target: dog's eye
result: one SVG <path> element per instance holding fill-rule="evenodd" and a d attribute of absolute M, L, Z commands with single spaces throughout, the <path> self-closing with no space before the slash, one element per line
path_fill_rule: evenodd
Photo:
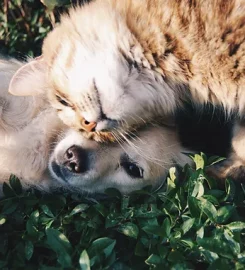
<path fill-rule="evenodd" d="M 143 178 L 143 172 L 144 172 L 142 168 L 139 167 L 134 163 L 127 161 L 125 161 L 120 164 L 124 169 L 127 173 L 128 175 L 134 178 Z"/>
<path fill-rule="evenodd" d="M 68 102 L 62 98 L 60 96 L 56 95 L 57 101 L 63 105 L 66 106 L 70 106 Z"/>

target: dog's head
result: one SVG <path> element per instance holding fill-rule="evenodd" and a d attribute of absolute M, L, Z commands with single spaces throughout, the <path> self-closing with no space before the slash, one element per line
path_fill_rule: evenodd
<path fill-rule="evenodd" d="M 104 144 L 85 138 L 81 133 L 71 130 L 63 134 L 63 138 L 57 144 L 50 158 L 49 165 L 49 169 L 52 177 L 62 185 L 91 193 L 102 193 L 106 188 L 113 187 L 118 189 L 123 193 L 127 193 L 141 188 L 148 185 L 152 185 L 154 189 L 159 186 L 163 181 L 170 167 L 178 164 L 184 165 L 189 159 L 181 153 L 181 147 L 179 144 L 178 139 L 174 131 L 170 129 L 162 127 L 151 127 L 141 131 L 134 138 L 127 138 L 126 142 L 108 143 Z"/>

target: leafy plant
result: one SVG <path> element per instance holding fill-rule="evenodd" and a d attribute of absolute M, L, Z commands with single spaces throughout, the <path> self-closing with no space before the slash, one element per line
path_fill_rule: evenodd
<path fill-rule="evenodd" d="M 196 269 L 200 267 L 204 269 L 244 269 L 245 263 L 245 224 L 244 203 L 245 195 L 242 186 L 236 185 L 230 180 L 226 180 L 224 190 L 218 189 L 216 181 L 207 177 L 204 172 L 204 167 L 214 159 L 207 160 L 206 156 L 202 154 L 193 156 L 196 166 L 196 170 L 187 165 L 183 168 L 181 180 L 176 175 L 176 168 L 171 168 L 167 181 L 167 185 L 156 192 L 152 192 L 149 187 L 126 196 L 121 195 L 119 191 L 112 189 L 106 190 L 107 198 L 100 201 L 93 198 L 88 198 L 78 195 L 70 195 L 63 192 L 53 195 L 45 195 L 33 190 L 23 192 L 19 181 L 12 176 L 9 184 L 4 184 L 4 190 L 5 198 L 0 201 L 0 265 L 1 269 L 139 269 Z"/>
<path fill-rule="evenodd" d="M 41 47 L 43 39 L 59 19 L 59 15 L 67 10 L 67 7 L 72 4 L 81 4 L 87 0 L 74 1 L 64 0 L 9 0 L 2 0 L 0 6 L 0 53 L 2 53 L 20 58 L 37 56 L 41 54 Z"/>
<path fill-rule="evenodd" d="M 87 198 L 81 195 L 68 194 L 64 191 L 54 194 L 42 194 L 36 190 L 23 191 L 20 183 L 14 176 L 3 187 L 5 197 L 0 200 L 0 269 L 39 269 L 43 270 L 66 269 L 135 269 L 202 269 L 245 269 L 245 231 L 244 190 L 242 185 L 235 185 L 230 179 L 226 180 L 224 189 L 219 189 L 215 180 L 205 176 L 204 167 L 215 162 L 216 158 L 207 159 L 205 155 L 201 154 L 192 157 L 196 165 L 196 170 L 186 166 L 183 170 L 181 176 L 176 176 L 176 168 L 171 168 L 166 186 L 154 193 L 149 187 L 126 196 L 122 196 L 117 190 L 107 189 L 107 199 L 97 200 L 93 197 Z M 0 8 L 0 52 L 20 57 L 40 55 L 42 40 L 51 29 L 54 24 L 59 21 L 59 13 L 65 11 L 71 1 L 61 0 L 43 1 L 35 0 L 2 0 Z M 85 2 L 85 1 L 72 1 L 73 4 Z"/>

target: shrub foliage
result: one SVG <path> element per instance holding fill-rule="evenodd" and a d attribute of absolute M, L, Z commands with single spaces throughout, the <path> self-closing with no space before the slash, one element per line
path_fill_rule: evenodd
<path fill-rule="evenodd" d="M 175 176 L 175 168 L 171 168 L 167 182 L 167 187 L 163 187 L 156 192 L 152 192 L 149 187 L 124 196 L 114 189 L 106 190 L 107 197 L 101 200 L 62 193 L 51 195 L 42 195 L 38 192 L 32 190 L 23 192 L 20 183 L 16 178 L 12 177 L 9 184 L 4 184 L 4 189 L 5 198 L 0 201 L 0 269 L 7 269 L 140 269 L 198 269 L 244 269 L 245 261 L 245 222 L 244 203 L 245 195 L 243 187 L 235 184 L 230 180 L 226 180 L 224 190 L 218 189 L 215 181 L 205 176 L 203 166 L 214 161 L 206 159 L 204 154 L 193 156 L 196 166 L 196 170 L 186 166 L 183 170 L 181 180 Z"/>
<path fill-rule="evenodd" d="M 171 168 L 166 186 L 153 193 L 149 187 L 123 197 L 117 190 L 107 189 L 107 197 L 100 201 L 92 197 L 88 198 L 84 196 L 67 194 L 63 191 L 53 195 L 44 195 L 35 190 L 23 191 L 20 183 L 14 176 L 3 188 L 5 196 L 0 202 L 0 269 L 80 269 L 84 270 L 93 269 L 165 269 L 227 269 L 244 269 L 245 265 L 245 193 L 242 185 L 235 185 L 230 179 L 226 180 L 224 189 L 219 189 L 215 180 L 208 178 L 204 172 L 204 167 L 214 162 L 214 158 L 207 160 L 204 154 L 192 156 L 196 166 L 195 170 L 186 165 L 180 177 L 176 178 L 175 168 Z M 0 52 L 20 57 L 29 56 L 35 56 L 40 54 L 42 40 L 59 19 L 59 13 L 64 12 L 71 1 L 65 0 L 10 0 L 3 0 L 0 9 Z M 73 4 L 86 2 L 72 0 Z"/>

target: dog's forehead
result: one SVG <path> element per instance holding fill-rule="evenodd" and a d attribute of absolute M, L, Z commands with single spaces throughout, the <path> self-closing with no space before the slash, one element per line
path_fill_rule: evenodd
<path fill-rule="evenodd" d="M 143 160 L 145 156 L 150 155 L 154 156 L 158 156 L 162 154 L 165 148 L 166 147 L 167 147 L 165 138 L 166 137 L 162 134 L 168 130 L 162 127 L 147 127 L 147 128 L 141 131 L 140 131 L 134 136 L 125 141 L 123 147 L 127 153 L 131 153 L 132 155 L 142 157 Z M 174 141 L 174 138 L 171 139 Z"/>

